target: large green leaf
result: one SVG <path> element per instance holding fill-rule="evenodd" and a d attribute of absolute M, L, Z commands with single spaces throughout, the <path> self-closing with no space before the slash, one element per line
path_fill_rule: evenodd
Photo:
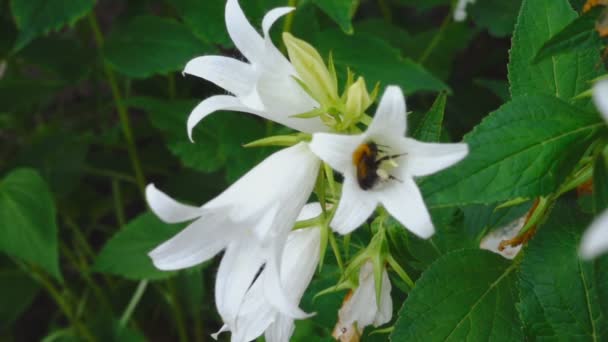
<path fill-rule="evenodd" d="M 573 203 L 557 204 L 548 221 L 541 227 L 539 232 L 526 249 L 520 272 L 522 298 L 518 307 L 527 332 L 532 337 L 536 336 L 551 337 L 565 341 L 579 340 L 596 341 L 604 341 L 608 339 L 608 320 L 601 312 L 601 306 L 608 306 L 607 302 L 600 302 L 596 280 L 606 269 L 598 269 L 591 263 L 580 260 L 578 252 L 581 235 L 590 220 L 575 211 Z"/>
<path fill-rule="evenodd" d="M 38 285 L 32 280 L 30 276 L 18 270 L 0 270 L 0 331 L 6 328 L 26 310 L 32 302 L 39 290 Z"/>
<path fill-rule="evenodd" d="M 167 272 L 159 270 L 153 265 L 148 253 L 163 242 L 177 234 L 183 225 L 169 225 L 161 221 L 153 213 L 147 213 L 141 215 L 130 222 L 111 238 L 103 248 L 95 261 L 93 270 L 97 272 L 119 275 L 129 279 L 137 280 L 144 279 L 163 279 L 171 276 L 174 272 Z"/>
<path fill-rule="evenodd" d="M 348 37 L 338 30 L 327 30 L 318 35 L 316 45 L 327 57 L 332 51 L 335 63 L 339 71 L 345 71 L 347 66 L 364 77 L 371 85 L 375 82 L 380 82 L 384 85 L 395 84 L 401 86 L 407 95 L 421 90 L 432 91 L 439 91 L 449 89 L 444 83 L 432 75 L 421 66 L 409 59 L 401 57 L 400 52 L 392 47 L 384 41 L 368 34 L 357 34 Z"/>
<path fill-rule="evenodd" d="M 226 1 L 222 0 L 174 0 L 167 1 L 170 5 L 174 6 L 184 21 L 200 39 L 209 44 L 218 44 L 227 48 L 233 46 L 224 23 L 224 10 Z"/>
<path fill-rule="evenodd" d="M 36 171 L 29 169 L 16 169 L 7 175 L 0 183 L 0 251 L 5 252 L 9 255 L 40 267 L 57 279 L 61 279 L 59 264 L 58 242 L 55 207 L 52 195 L 44 181 Z"/>
<path fill-rule="evenodd" d="M 112 67 L 128 76 L 138 78 L 145 78 L 157 74 L 161 74 L 182 69 L 189 60 L 208 51 L 208 47 L 198 40 L 186 26 L 171 19 L 149 16 L 137 17 L 126 26 L 112 33 L 105 45 L 104 52 L 106 60 Z"/>
<path fill-rule="evenodd" d="M 514 304 L 517 297 L 516 280 L 516 265 L 493 253 L 479 250 L 461 250 L 444 255 L 429 267 L 418 280 L 415 287 L 409 294 L 399 313 L 391 339 L 395 341 L 521 341 L 523 337 L 521 327 Z"/>
<path fill-rule="evenodd" d="M 598 68 L 599 56 L 599 46 L 581 51 L 575 51 L 550 58 L 538 63 L 533 63 L 536 55 L 546 41 L 555 35 L 576 18 L 577 14 L 571 7 L 567 0 L 524 0 L 522 6 L 514 33 L 510 52 L 509 73 L 511 92 L 513 97 L 529 94 L 549 94 L 567 100 L 577 95 L 589 87 L 588 81 L 598 75 L 602 70 Z"/>
<path fill-rule="evenodd" d="M 89 13 L 95 4 L 95 0 L 56 0 L 52 1 L 46 0 L 11 0 L 10 4 L 12 13 L 15 21 L 20 31 L 14 49 L 19 50 L 33 39 L 52 30 L 57 30 L 68 24 L 73 24 L 80 18 Z"/>
<path fill-rule="evenodd" d="M 354 14 L 359 4 L 359 0 L 312 0 L 320 9 L 336 22 L 345 33 L 350 34 L 354 32 L 351 21 Z"/>
<path fill-rule="evenodd" d="M 411 136 L 418 140 L 429 142 L 439 142 L 440 140 L 443 121 L 447 97 L 447 94 L 441 93 L 436 99 L 431 108 L 422 119 L 422 120 Z"/>
<path fill-rule="evenodd" d="M 488 204 L 520 197 L 531 197 L 545 195 L 555 190 L 560 183 L 573 169 L 580 156 L 597 131 L 605 125 L 596 115 L 581 110 L 553 97 L 539 95 L 518 97 L 491 114 L 464 139 L 470 149 L 469 155 L 461 162 L 448 170 L 424 179 L 422 183 L 428 204 L 432 206 L 444 206 L 474 204 Z"/>

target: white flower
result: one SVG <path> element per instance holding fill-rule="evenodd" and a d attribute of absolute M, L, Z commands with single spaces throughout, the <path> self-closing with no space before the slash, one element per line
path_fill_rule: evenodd
<path fill-rule="evenodd" d="M 294 330 L 294 323 L 293 319 L 280 313 L 268 301 L 264 295 L 263 275 L 267 270 L 263 270 L 261 275 L 254 283 L 246 294 L 233 328 L 225 324 L 218 333 L 225 331 L 232 331 L 231 342 L 245 342 L 254 340 L 265 332 L 266 342 L 288 342 Z M 290 232 L 284 248 L 283 257 L 281 264 L 281 284 L 284 289 L 289 289 L 288 298 L 296 307 L 299 303 L 313 276 L 319 260 L 321 234 L 319 227 L 314 227 Z M 319 203 L 311 203 L 304 207 L 297 220 L 311 219 L 321 214 L 321 208 Z"/>
<path fill-rule="evenodd" d="M 454 12 L 453 16 L 455 21 L 460 22 L 464 21 L 467 17 L 467 13 L 466 8 L 469 4 L 473 4 L 477 0 L 458 0 L 458 2 L 454 10 Z"/>
<path fill-rule="evenodd" d="M 511 240 L 517 236 L 525 224 L 528 214 L 526 214 L 504 226 L 496 229 L 486 235 L 480 243 L 480 248 L 493 252 L 502 256 L 507 259 L 514 259 L 515 257 L 520 251 L 524 244 L 520 244 L 514 247 L 510 246 L 505 246 L 504 249 L 498 248 L 503 240 Z"/>
<path fill-rule="evenodd" d="M 389 213 L 415 234 L 423 238 L 429 238 L 435 231 L 428 211 L 413 177 L 429 175 L 452 165 L 463 159 L 468 154 L 468 147 L 465 143 L 453 144 L 425 143 L 404 137 L 406 130 L 406 113 L 405 100 L 399 87 L 389 86 L 382 97 L 375 116 L 365 133 L 358 135 L 341 135 L 321 133 L 314 134 L 310 146 L 312 151 L 344 176 L 342 195 L 331 225 L 338 233 L 347 234 L 362 224 L 372 213 L 380 202 Z"/>
<path fill-rule="evenodd" d="M 359 285 L 350 298 L 348 296 L 338 313 L 339 319 L 332 335 L 337 339 L 341 339 L 344 334 L 352 333 L 354 326 L 360 336 L 366 327 L 373 324 L 375 328 L 391 321 L 393 308 L 390 294 L 391 290 L 391 283 L 385 268 L 382 272 L 382 288 L 380 296 L 380 302 L 378 302 L 375 290 L 375 284 L 373 266 L 372 262 L 367 262 L 361 267 L 359 275 Z"/>
<path fill-rule="evenodd" d="M 188 134 L 192 140 L 192 128 L 206 116 L 218 110 L 231 110 L 251 113 L 272 120 L 299 131 L 308 132 L 327 131 L 326 127 L 318 117 L 307 119 L 291 117 L 295 115 L 310 111 L 320 106 L 307 94 L 293 78 L 298 76 L 295 69 L 273 44 L 268 33 L 273 23 L 282 16 L 292 11 L 295 8 L 287 7 L 275 8 L 266 14 L 262 23 L 264 38 L 259 34 L 247 20 L 237 0 L 227 0 L 225 18 L 228 32 L 235 45 L 249 62 L 247 63 L 236 59 L 219 56 L 204 56 L 196 58 L 188 62 L 183 72 L 211 81 L 234 95 L 219 95 L 210 97 L 199 104 L 193 111 L 188 120 Z"/>
<path fill-rule="evenodd" d="M 586 259 L 592 259 L 605 252 L 608 251 L 608 210 L 606 210 L 597 218 L 593 222 L 583 235 L 580 250 L 581 256 Z M 603 118 L 608 122 L 608 80 L 604 79 L 596 83 L 593 89 L 593 99 L 595 104 Z"/>
<path fill-rule="evenodd" d="M 164 221 L 170 223 L 194 220 L 191 224 L 174 237 L 157 247 L 149 254 L 157 268 L 164 270 L 175 270 L 193 266 L 211 258 L 222 250 L 226 249 L 217 274 L 215 293 L 217 308 L 225 323 L 230 327 L 234 326 L 244 296 L 262 265 L 265 265 L 263 281 L 266 299 L 279 311 L 294 318 L 302 318 L 308 316 L 288 299 L 290 289 L 282 289 L 280 282 L 279 262 L 286 239 L 314 186 L 320 162 L 304 142 L 275 153 L 251 170 L 221 194 L 199 208 L 178 203 L 151 185 L 145 191 L 150 208 Z"/>

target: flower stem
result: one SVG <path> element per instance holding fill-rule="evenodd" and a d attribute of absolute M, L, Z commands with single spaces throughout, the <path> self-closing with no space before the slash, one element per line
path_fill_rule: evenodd
<path fill-rule="evenodd" d="M 120 319 L 119 324 L 121 328 L 126 326 L 130 319 L 137 305 L 140 301 L 146 289 L 148 284 L 148 280 L 143 280 L 139 282 L 139 283 L 131 299 L 122 315 Z"/>
<path fill-rule="evenodd" d="M 418 63 L 423 65 L 427 59 L 437 46 L 443 37 L 448 25 L 451 21 L 452 15 L 452 10 L 446 15 L 438 31 L 433 38 L 429 44 L 418 59 Z"/>
<path fill-rule="evenodd" d="M 186 342 L 189 340 L 185 324 L 185 322 L 179 299 L 175 285 L 175 280 L 171 277 L 167 282 L 169 287 L 170 299 L 171 307 L 173 308 L 175 321 L 180 342 Z"/>
<path fill-rule="evenodd" d="M 131 161 L 137 184 L 143 196 L 145 192 L 145 180 L 140 161 L 139 160 L 136 148 L 133 134 L 127 109 L 123 102 L 123 101 L 114 72 L 106 62 L 102 61 L 104 72 L 112 93 L 116 109 L 117 109 L 123 132 L 127 145 L 128 153 Z M 88 17 L 91 28 L 93 32 L 95 42 L 100 53 L 104 44 L 104 38 L 94 13 L 91 13 Z"/>

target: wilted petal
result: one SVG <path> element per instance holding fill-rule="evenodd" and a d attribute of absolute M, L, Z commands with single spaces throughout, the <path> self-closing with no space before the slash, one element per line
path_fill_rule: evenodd
<path fill-rule="evenodd" d="M 499 247 L 502 241 L 515 238 L 523 227 L 526 221 L 527 214 L 516 220 L 515 220 L 504 226 L 496 229 L 487 234 L 480 243 L 480 248 L 486 250 L 493 252 L 502 256 L 507 259 L 513 259 L 519 252 L 522 248 L 521 244 L 515 247 L 509 246 L 504 246 L 504 249 L 500 250 Z"/>
<path fill-rule="evenodd" d="M 377 327 L 387 323 L 392 319 L 393 307 L 392 303 L 392 299 L 390 295 L 392 289 L 389 277 L 385 268 L 382 274 L 382 289 L 380 302 L 376 316 L 373 323 L 375 327 Z"/>
<path fill-rule="evenodd" d="M 430 216 L 418 187 L 414 181 L 410 178 L 406 178 L 401 181 L 381 189 L 378 194 L 380 201 L 391 215 L 405 226 L 409 230 L 418 236 L 426 239 L 433 235 L 434 229 Z"/>
<path fill-rule="evenodd" d="M 432 174 L 449 167 L 457 163 L 463 159 L 468 155 L 468 145 L 464 143 L 427 143 L 408 138 L 404 138 L 401 143 L 402 147 L 407 153 L 405 158 L 406 162 L 404 169 L 410 176 L 424 176 Z"/>
<path fill-rule="evenodd" d="M 586 259 L 592 259 L 607 251 L 608 251 L 608 210 L 606 210 L 597 218 L 594 221 L 584 234 L 582 238 L 580 252 L 581 256 Z"/>
<path fill-rule="evenodd" d="M 353 178 L 345 178 L 341 197 L 335 214 L 331 223 L 331 227 L 337 232 L 341 234 L 348 234 L 358 227 L 370 216 L 377 206 L 377 201 L 373 192 L 367 192 L 361 189 Z"/>
<path fill-rule="evenodd" d="M 174 200 L 156 188 L 154 184 L 149 184 L 146 188 L 146 199 L 151 210 L 163 221 L 167 223 L 176 223 L 188 221 L 200 217 L 204 211 L 201 208 L 182 204 Z"/>
<path fill-rule="evenodd" d="M 256 30 L 252 26 L 247 19 L 237 0 L 228 0 L 226 5 L 225 14 L 225 19 L 228 32 L 235 45 L 244 56 L 250 61 L 254 61 L 263 58 L 264 54 L 264 40 Z"/>
<path fill-rule="evenodd" d="M 378 137 L 392 136 L 401 137 L 405 135 L 406 129 L 406 105 L 404 96 L 400 88 L 396 86 L 388 86 L 385 91 L 381 99 L 373 119 L 366 132 L 367 135 L 373 138 Z"/>
<path fill-rule="evenodd" d="M 313 135 L 313 138 L 310 144 L 310 150 L 334 169 L 346 176 L 355 176 L 355 167 L 353 163 L 353 154 L 357 147 L 364 142 L 364 137 L 361 135 L 342 135 L 323 133 L 318 133 Z"/>
<path fill-rule="evenodd" d="M 605 120 L 608 121 L 608 79 L 606 79 L 598 82 L 594 85 L 593 90 L 593 99 L 595 104 Z"/>
<path fill-rule="evenodd" d="M 256 73 L 252 65 L 245 63 L 235 59 L 221 56 L 203 56 L 192 59 L 188 62 L 183 72 L 192 75 L 202 78 L 214 83 L 232 93 L 238 96 L 247 96 L 252 92 L 257 78 Z"/>

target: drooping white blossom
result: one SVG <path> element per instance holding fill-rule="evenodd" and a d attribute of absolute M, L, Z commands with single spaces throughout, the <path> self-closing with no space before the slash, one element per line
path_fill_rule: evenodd
<path fill-rule="evenodd" d="M 210 259 L 221 251 L 225 250 L 217 275 L 215 290 L 216 306 L 225 323 L 230 327 L 234 326 L 245 295 L 261 267 L 265 265 L 262 279 L 265 298 L 276 309 L 289 317 L 302 318 L 307 316 L 289 297 L 290 290 L 281 287 L 279 265 L 285 241 L 313 188 L 320 163 L 304 142 L 275 153 L 267 158 L 215 198 L 200 207 L 195 207 L 178 203 L 151 185 L 147 187 L 146 196 L 150 207 L 157 216 L 166 222 L 173 223 L 194 220 L 191 224 L 175 236 L 154 249 L 149 254 L 157 268 L 164 270 L 175 270 L 189 267 Z"/>
<path fill-rule="evenodd" d="M 345 135 L 322 133 L 314 134 L 310 146 L 312 151 L 333 168 L 343 174 L 344 179 L 341 197 L 331 225 L 333 229 L 342 234 L 347 234 L 362 224 L 372 213 L 379 203 L 395 218 L 415 234 L 423 238 L 429 238 L 434 232 L 434 227 L 414 177 L 429 175 L 446 168 L 462 160 L 468 153 L 468 147 L 465 143 L 446 144 L 421 142 L 404 136 L 406 132 L 406 109 L 405 100 L 399 87 L 388 86 L 380 102 L 374 118 L 365 133 L 358 135 Z"/>
<path fill-rule="evenodd" d="M 188 133 L 191 139 L 194 126 L 208 115 L 219 110 L 228 110 L 245 112 L 257 115 L 303 132 L 327 131 L 326 127 L 318 117 L 305 119 L 292 117 L 319 107 L 318 103 L 308 95 L 293 78 L 298 76 L 296 70 L 273 44 L 269 35 L 270 28 L 276 20 L 295 9 L 291 7 L 275 8 L 266 14 L 262 22 L 263 36 L 258 33 L 248 21 L 237 0 L 227 0 L 225 15 L 226 25 L 232 41 L 248 62 L 222 56 L 204 56 L 195 58 L 186 64 L 184 73 L 200 77 L 212 82 L 230 92 L 233 95 L 217 95 L 206 99 L 195 108 L 188 119 Z"/>
<path fill-rule="evenodd" d="M 294 319 L 281 313 L 264 297 L 263 280 L 264 270 L 260 276 L 246 293 L 233 328 L 225 324 L 219 332 L 232 331 L 231 342 L 244 342 L 251 341 L 264 334 L 267 342 L 288 342 L 294 330 Z M 287 296 L 294 306 L 298 305 L 314 274 L 319 258 L 319 254 L 321 234 L 319 226 L 290 232 L 284 248 L 281 264 L 281 284 L 284 289 L 288 289 Z M 321 214 L 321 208 L 319 203 L 312 203 L 305 206 L 299 216 L 297 220 L 308 220 Z"/>
<path fill-rule="evenodd" d="M 375 288 L 374 271 L 372 262 L 366 262 L 360 269 L 358 286 L 350 296 L 346 298 L 338 314 L 339 321 L 335 327 L 332 335 L 339 340 L 346 334 L 353 334 L 355 328 L 359 336 L 366 327 L 370 325 L 377 327 L 389 322 L 392 317 L 392 313 L 393 309 L 391 295 L 391 284 L 385 267 L 382 271 L 382 283 L 380 296 L 380 300 L 378 303 Z"/>

